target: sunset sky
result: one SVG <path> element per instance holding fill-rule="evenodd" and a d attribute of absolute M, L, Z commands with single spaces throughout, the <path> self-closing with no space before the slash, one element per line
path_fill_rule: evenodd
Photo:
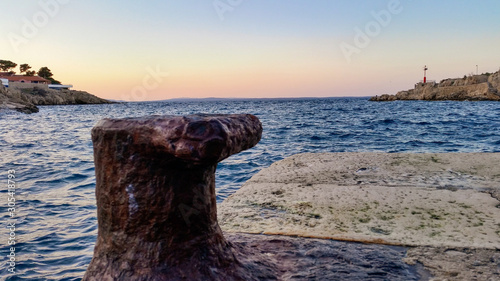
<path fill-rule="evenodd" d="M 0 59 L 10 60 L 19 64 L 28 63 L 36 70 L 47 65 L 54 74 L 55 79 L 103 98 L 134 101 L 177 98 L 230 97 L 235 98 L 365 96 L 388 94 L 410 88 L 422 78 L 424 65 L 429 66 L 428 79 L 435 80 L 475 73 L 477 64 L 480 72 L 498 72 L 500 65 L 500 0 L 471 1 L 450 0 L 444 1 L 376 0 L 317 0 L 205 0 L 153 1 L 42 0 L 38 1 L 2 1 Z"/>

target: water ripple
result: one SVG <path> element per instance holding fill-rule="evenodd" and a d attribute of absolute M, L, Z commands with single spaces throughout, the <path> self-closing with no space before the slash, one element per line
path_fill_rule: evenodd
<path fill-rule="evenodd" d="M 3 171 L 14 168 L 18 177 L 17 201 L 18 241 L 15 249 L 18 256 L 17 276 L 5 280 L 80 280 L 90 262 L 97 233 L 97 225 L 95 199 L 95 180 L 92 143 L 90 137 L 90 130 L 99 119 L 106 118 L 131 117 L 158 114 L 182 115 L 197 113 L 251 113 L 259 117 L 264 127 L 262 140 L 256 147 L 228 158 L 218 165 L 216 177 L 217 202 L 221 201 L 234 192 L 255 173 L 275 162 L 293 154 L 307 152 L 347 152 L 368 151 L 391 152 L 500 152 L 500 102 L 431 102 L 415 101 L 383 103 L 372 103 L 363 98 L 334 98 L 330 99 L 252 100 L 129 103 L 125 104 L 74 106 L 53 106 L 41 107 L 38 114 L 28 115 L 12 112 L 0 112 L 0 147 L 2 154 L 0 165 Z M 9 218 L 3 210 L 0 215 L 3 221 Z M 0 263 L 6 264 L 6 255 L 1 255 Z M 7 276 L 5 265 L 0 272 L 1 276 Z"/>

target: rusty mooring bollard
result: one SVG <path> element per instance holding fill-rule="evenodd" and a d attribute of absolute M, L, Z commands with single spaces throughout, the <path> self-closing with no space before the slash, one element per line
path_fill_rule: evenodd
<path fill-rule="evenodd" d="M 94 147 L 98 225 L 98 235 L 93 257 L 83 280 L 243 280 L 254 279 L 236 257 L 235 251 L 225 239 L 217 221 L 215 185 L 215 172 L 217 163 L 233 154 L 252 147 L 259 142 L 262 132 L 261 122 L 254 115 L 192 115 L 183 117 L 165 116 L 155 116 L 140 118 L 114 119 L 103 119 L 91 130 Z"/>

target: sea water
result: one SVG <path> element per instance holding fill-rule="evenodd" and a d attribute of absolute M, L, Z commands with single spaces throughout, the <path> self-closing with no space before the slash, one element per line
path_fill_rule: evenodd
<path fill-rule="evenodd" d="M 500 152 L 500 102 L 451 102 L 400 101 L 383 103 L 369 102 L 367 98 L 330 98 L 326 99 L 289 99 L 205 100 L 130 103 L 98 105 L 42 106 L 39 113 L 28 115 L 15 112 L 0 112 L 0 214 L 2 227 L 0 233 L 0 280 L 80 280 L 91 260 L 97 233 L 93 152 L 90 130 L 101 118 L 116 118 L 152 115 L 182 115 L 198 113 L 249 113 L 258 116 L 264 127 L 262 139 L 256 147 L 232 156 L 218 164 L 216 176 L 217 202 L 221 202 L 258 171 L 281 159 L 294 154 L 308 152 Z M 7 222 L 11 219 L 15 220 L 15 275 L 9 274 L 10 232 Z M 9 171 L 15 171 L 15 212 L 12 217 L 9 211 L 7 182 Z"/>

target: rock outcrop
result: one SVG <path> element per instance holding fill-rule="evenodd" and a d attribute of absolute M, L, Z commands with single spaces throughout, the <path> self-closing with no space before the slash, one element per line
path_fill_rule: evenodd
<path fill-rule="evenodd" d="M 121 119 L 103 119 L 92 130 L 96 171 L 96 190 L 98 225 L 98 235 L 93 258 L 83 280 L 254 280 L 252 273 L 237 260 L 237 250 L 225 239 L 217 222 L 215 183 L 215 172 L 217 163 L 233 154 L 252 147 L 258 143 L 263 129 L 260 122 L 254 115 L 191 115 L 185 117 L 161 116 Z"/>
<path fill-rule="evenodd" d="M 390 95 L 386 94 L 379 96 L 372 97 L 370 101 L 384 101 L 407 100 L 417 100 L 440 101 L 446 100 L 465 101 L 500 101 L 500 71 L 492 74 L 475 75 L 462 78 L 452 79 L 447 79 L 443 80 L 439 83 L 432 82 L 428 83 L 417 83 L 414 89 L 399 92 L 395 95 Z"/>
<path fill-rule="evenodd" d="M 83 91 L 67 90 L 61 90 L 45 89 L 37 87 L 23 89 L 7 88 L 0 86 L 0 110 L 4 109 L 7 110 L 16 110 L 25 113 L 35 113 L 39 111 L 36 105 L 57 105 L 80 104 L 95 104 L 112 103 L 109 101 L 98 97 Z"/>
<path fill-rule="evenodd" d="M 25 101 L 17 97 L 15 97 L 11 96 L 9 91 L 7 89 L 0 85 L 0 110 L 15 110 L 26 114 L 35 113 L 39 111 L 39 109 L 33 103 Z"/>

